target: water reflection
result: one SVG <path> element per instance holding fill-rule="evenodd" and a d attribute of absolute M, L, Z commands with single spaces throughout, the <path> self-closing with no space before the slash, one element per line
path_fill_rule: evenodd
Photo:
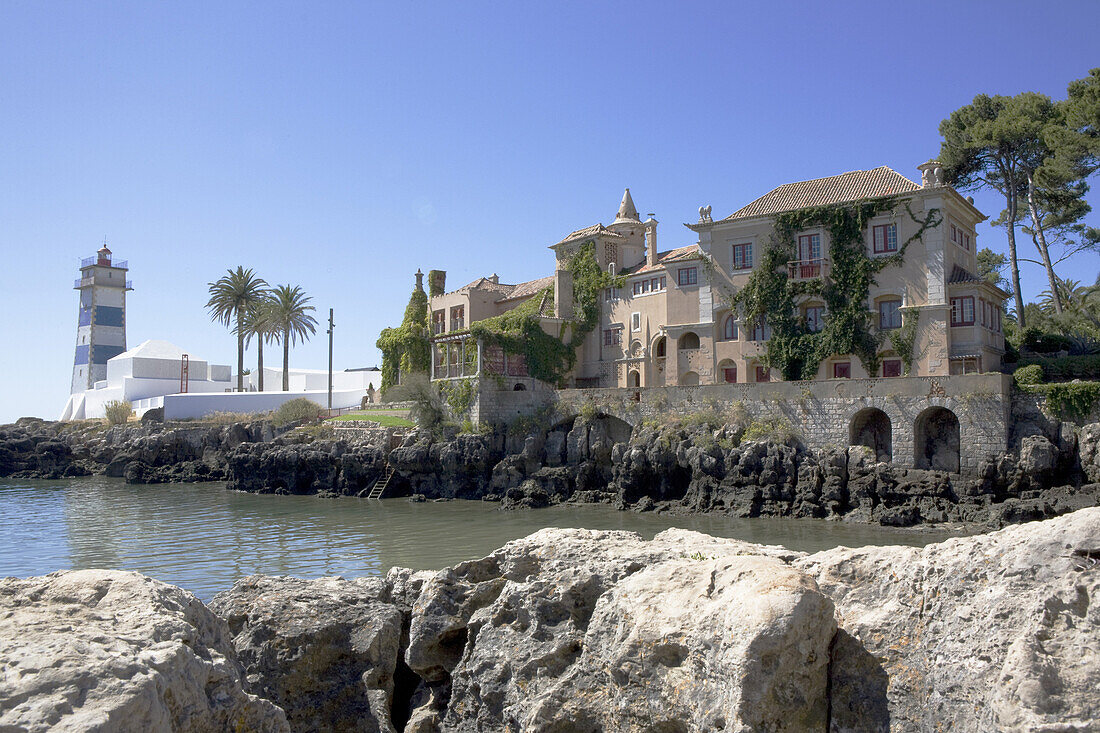
<path fill-rule="evenodd" d="M 264 496 L 225 491 L 221 483 L 196 484 L 128 485 L 117 479 L 95 477 L 60 481 L 12 481 L 0 484 L 0 575 L 38 575 L 64 568 L 116 568 L 137 570 L 188 589 L 206 600 L 244 575 L 256 573 L 310 577 L 379 575 L 394 566 L 437 568 L 484 555 L 504 543 L 548 526 L 631 530 L 649 537 L 670 526 L 806 551 L 870 544 L 924 544 L 951 536 L 945 532 L 907 532 L 878 527 L 821 521 L 766 519 L 744 520 L 721 517 L 675 517 L 614 511 L 608 507 L 554 507 L 538 511 L 501 512 L 496 505 L 477 502 L 413 503 L 400 499 L 372 502 L 350 498 Z"/>

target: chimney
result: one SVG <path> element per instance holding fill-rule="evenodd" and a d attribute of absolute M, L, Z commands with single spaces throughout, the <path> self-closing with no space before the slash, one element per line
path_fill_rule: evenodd
<path fill-rule="evenodd" d="M 574 317 L 573 300 L 573 276 L 572 271 L 564 267 L 560 267 L 555 270 L 554 281 L 554 298 L 555 314 L 558 318 L 569 319 Z"/>
<path fill-rule="evenodd" d="M 935 160 L 930 160 L 925 163 L 918 166 L 918 170 L 921 171 L 921 182 L 922 188 L 926 188 L 944 185 L 943 174 L 943 170 L 941 164 Z"/>
<path fill-rule="evenodd" d="M 499 276 L 497 273 L 493 273 L 488 279 L 493 283 L 495 284 L 499 284 Z"/>
<path fill-rule="evenodd" d="M 657 226 L 658 222 L 651 213 L 644 223 L 647 251 L 646 262 L 648 266 L 654 266 L 657 262 Z"/>

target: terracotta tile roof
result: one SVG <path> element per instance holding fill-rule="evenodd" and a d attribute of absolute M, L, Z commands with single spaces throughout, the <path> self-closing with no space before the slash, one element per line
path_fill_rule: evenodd
<path fill-rule="evenodd" d="M 560 244 L 580 238 L 600 235 L 615 238 L 626 238 L 619 234 L 609 229 L 600 223 L 574 231 L 557 243 Z"/>
<path fill-rule="evenodd" d="M 956 264 L 954 265 L 948 280 L 949 284 L 977 282 L 984 282 L 981 278 Z"/>
<path fill-rule="evenodd" d="M 529 297 L 552 285 L 554 281 L 554 276 L 548 276 L 511 286 L 513 289 L 504 297 L 496 301 L 497 303 L 522 298 Z"/>
<path fill-rule="evenodd" d="M 455 291 L 451 291 L 451 293 L 463 293 L 466 291 L 471 291 L 475 288 L 483 289 L 483 291 L 495 291 L 499 293 L 509 293 L 517 286 L 503 283 L 495 283 L 487 277 L 478 277 L 473 283 L 467 283 Z"/>
<path fill-rule="evenodd" d="M 645 261 L 630 268 L 625 268 L 619 273 L 630 275 L 661 269 L 663 265 L 685 260 L 691 258 L 699 252 L 699 248 L 698 244 L 694 244 L 663 252 L 657 253 L 657 264 L 650 266 Z"/>
<path fill-rule="evenodd" d="M 730 215 L 724 221 L 779 213 L 803 208 L 911 192 L 919 190 L 920 186 L 888 167 L 883 166 L 867 171 L 854 171 L 833 176 L 781 185 Z"/>

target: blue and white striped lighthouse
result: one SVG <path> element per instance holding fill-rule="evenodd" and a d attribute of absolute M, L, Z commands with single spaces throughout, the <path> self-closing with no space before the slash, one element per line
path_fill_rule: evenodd
<path fill-rule="evenodd" d="M 81 260 L 80 278 L 75 281 L 74 288 L 80 292 L 78 324 L 71 393 L 75 393 L 94 388 L 95 382 L 107 379 L 107 360 L 126 351 L 125 313 L 126 292 L 131 289 L 131 283 L 126 278 L 128 267 L 126 261 L 112 261 L 112 254 L 105 244 L 94 256 Z"/>

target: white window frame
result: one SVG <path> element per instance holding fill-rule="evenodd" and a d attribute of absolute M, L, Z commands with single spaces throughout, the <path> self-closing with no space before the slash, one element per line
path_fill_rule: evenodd
<path fill-rule="evenodd" d="M 631 317 L 631 332 L 637 332 L 641 330 L 641 316 L 640 312 L 632 312 Z"/>

